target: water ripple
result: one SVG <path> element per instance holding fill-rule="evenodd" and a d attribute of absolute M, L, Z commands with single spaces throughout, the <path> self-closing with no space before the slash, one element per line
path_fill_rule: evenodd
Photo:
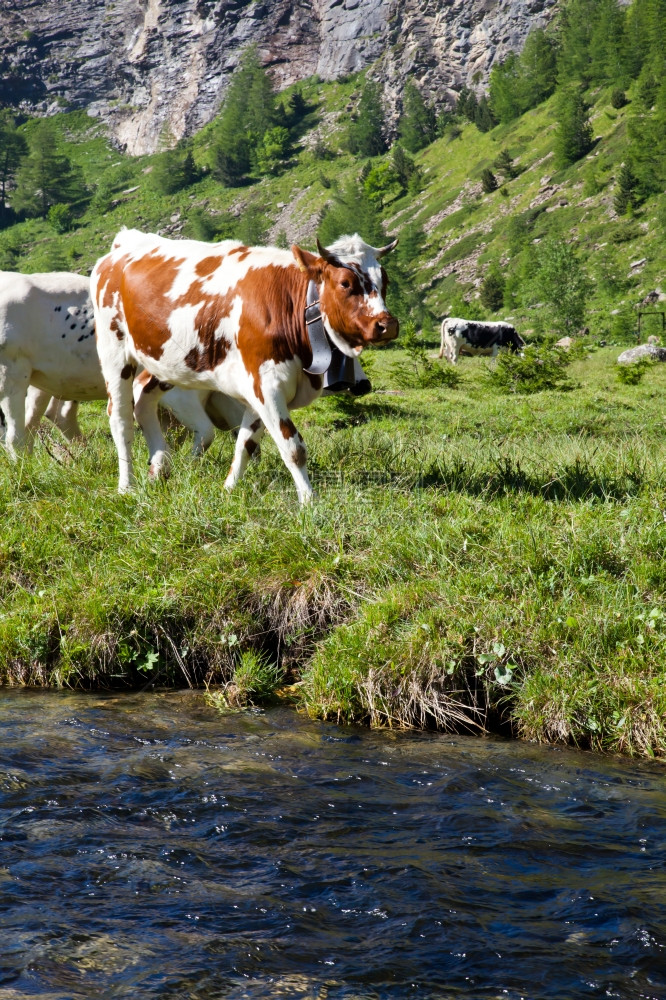
<path fill-rule="evenodd" d="M 194 693 L 105 697 L 9 691 L 0 698 L 0 999 L 92 997 L 227 1000 L 284 997 L 330 1000 L 487 998 L 563 1000 L 582 997 L 659 998 L 666 997 L 666 796 L 662 766 L 501 741 L 421 734 L 376 733 L 309 722 L 287 710 L 219 717 Z"/>

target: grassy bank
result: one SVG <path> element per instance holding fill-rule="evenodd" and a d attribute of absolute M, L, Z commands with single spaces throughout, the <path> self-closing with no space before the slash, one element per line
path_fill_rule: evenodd
<path fill-rule="evenodd" d="M 456 388 L 398 388 L 391 369 L 407 357 L 400 348 L 371 354 L 376 392 L 359 400 L 332 397 L 298 414 L 319 499 L 304 511 L 270 441 L 233 495 L 221 490 L 234 443 L 221 435 L 203 461 L 192 463 L 184 446 L 176 453 L 170 482 L 154 486 L 144 482 L 134 496 L 117 496 L 115 455 L 102 405 L 82 407 L 87 443 L 65 450 L 54 432 L 19 466 L 0 456 L 0 681 L 11 684 L 131 686 L 150 684 L 226 685 L 227 694 L 243 686 L 259 664 L 311 714 L 346 721 L 496 730 L 532 739 L 650 755 L 666 752 L 666 560 L 666 490 L 663 412 L 666 366 L 652 365 L 638 385 L 620 384 L 615 373 L 616 348 L 598 348 L 570 365 L 571 391 L 502 396 L 487 383 L 488 362 L 478 358 L 461 361 L 462 380 Z"/>

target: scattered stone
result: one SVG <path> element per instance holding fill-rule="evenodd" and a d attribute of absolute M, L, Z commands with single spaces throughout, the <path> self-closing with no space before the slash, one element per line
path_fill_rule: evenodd
<path fill-rule="evenodd" d="M 666 300 L 666 296 L 662 293 L 660 289 L 656 289 L 647 293 L 643 299 L 639 303 L 640 306 L 650 306 Z"/>
<path fill-rule="evenodd" d="M 573 342 L 573 338 L 569 336 L 565 336 L 556 342 L 554 346 L 568 350 L 571 346 Z"/>
<path fill-rule="evenodd" d="M 642 258 L 635 261 L 630 264 L 630 268 L 633 270 L 643 266 L 647 263 L 647 258 Z"/>

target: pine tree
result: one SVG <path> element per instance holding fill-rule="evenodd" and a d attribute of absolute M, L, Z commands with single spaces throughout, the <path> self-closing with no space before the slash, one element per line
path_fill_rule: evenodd
<path fill-rule="evenodd" d="M 272 84 L 258 57 L 256 47 L 250 46 L 244 53 L 230 83 L 226 98 L 215 131 L 215 140 L 213 148 L 214 176 L 228 186 L 237 185 L 252 170 L 253 152 L 276 121 L 276 103 Z"/>
<path fill-rule="evenodd" d="M 384 134 L 384 111 L 381 88 L 379 84 L 373 81 L 366 81 L 363 88 L 355 117 L 348 128 L 348 145 L 351 152 L 365 157 L 378 155 L 384 152 L 387 146 Z"/>
<path fill-rule="evenodd" d="M 85 187 L 80 169 L 72 164 L 66 155 L 62 152 L 53 123 L 49 120 L 44 120 L 33 132 L 29 139 L 30 152 L 23 160 L 16 176 L 16 191 L 13 201 L 16 208 L 30 215 L 38 215 L 46 219 L 50 206 L 60 203 L 73 203 L 81 200 L 86 195 Z"/>
<path fill-rule="evenodd" d="M 422 188 L 422 172 L 420 167 L 416 163 L 413 158 L 408 155 L 398 143 L 393 147 L 391 159 L 392 166 L 401 186 L 403 193 L 408 190 L 412 193 L 417 193 Z"/>
<path fill-rule="evenodd" d="M 191 185 L 200 179 L 201 174 L 195 163 L 191 149 L 186 149 L 183 153 L 183 148 L 179 145 L 174 149 L 168 150 L 161 154 L 154 164 L 151 176 L 152 181 L 157 190 L 164 194 L 171 194 Z"/>
<path fill-rule="evenodd" d="M 478 102 L 476 95 L 473 91 L 465 86 L 463 86 L 459 94 L 456 104 L 456 112 L 469 121 L 473 123 L 477 112 Z"/>
<path fill-rule="evenodd" d="M 11 214 L 7 206 L 6 201 L 9 191 L 21 163 L 28 151 L 28 145 L 22 134 L 17 131 L 13 116 L 10 112 L 6 111 L 0 114 L 0 228 L 4 227 L 10 220 Z"/>
<path fill-rule="evenodd" d="M 592 146 L 592 127 L 589 121 L 587 110 L 580 88 L 571 86 L 562 90 L 556 110 L 557 128 L 555 139 L 555 155 L 557 165 L 561 167 L 569 165 L 588 153 Z"/>
<path fill-rule="evenodd" d="M 541 29 L 533 29 L 528 35 L 518 61 L 519 67 L 519 79 L 518 83 L 521 113 L 536 106 L 552 94 L 556 86 L 557 70 L 556 48 L 553 40 Z"/>
<path fill-rule="evenodd" d="M 596 18 L 590 41 L 590 80 L 599 83 L 623 83 L 627 77 L 627 60 L 625 50 L 625 9 L 619 6 L 618 0 L 597 0 Z"/>
<path fill-rule="evenodd" d="M 485 168 L 481 174 L 481 181 L 483 189 L 485 193 L 491 193 L 496 190 L 499 186 L 496 176 L 489 168 Z"/>
<path fill-rule="evenodd" d="M 520 64 L 517 56 L 514 52 L 509 54 L 503 63 L 494 65 L 491 70 L 489 81 L 490 104 L 495 117 L 499 122 L 504 123 L 511 121 L 518 117 L 522 112 Z"/>
<path fill-rule="evenodd" d="M 624 47 L 630 75 L 636 79 L 639 75 L 645 66 L 659 79 L 663 78 L 665 68 L 664 63 L 666 56 L 666 0 L 634 0 L 627 12 Z"/>
<path fill-rule="evenodd" d="M 535 29 L 528 34 L 521 56 L 511 52 L 503 63 L 492 67 L 489 83 L 489 97 L 492 113 L 495 119 L 504 123 L 514 119 L 547 98 L 555 90 L 557 70 L 555 45 L 542 29 Z"/>
<path fill-rule="evenodd" d="M 582 327 L 585 317 L 586 304 L 590 290 L 590 282 L 574 246 L 557 239 L 550 239 L 540 244 L 537 251 L 532 279 L 532 288 L 535 298 L 548 304 L 552 313 L 555 326 L 561 333 L 573 334 Z"/>
<path fill-rule="evenodd" d="M 560 9 L 559 22 L 559 34 L 560 46 L 558 54 L 558 80 L 565 87 L 575 81 L 587 84 L 590 78 L 590 51 L 592 34 L 596 20 L 596 9 L 598 0 L 567 0 Z"/>
<path fill-rule="evenodd" d="M 325 207 L 320 218 L 318 229 L 319 238 L 324 245 L 329 245 L 341 236 L 357 232 L 370 244 L 380 246 L 386 242 L 379 206 L 366 197 L 363 187 L 364 176 L 357 180 L 353 180 L 343 187 Z"/>
<path fill-rule="evenodd" d="M 614 199 L 614 207 L 619 216 L 626 213 L 630 207 L 634 207 L 637 202 L 636 190 L 637 184 L 637 179 L 631 168 L 630 164 L 626 163 L 622 165 L 618 178 L 618 189 Z"/>
<path fill-rule="evenodd" d="M 480 132 L 488 132 L 494 127 L 496 123 L 492 114 L 487 98 L 483 94 L 479 101 L 475 113 L 474 122 Z"/>
<path fill-rule="evenodd" d="M 492 266 L 488 271 L 482 283 L 480 290 L 480 300 L 484 307 L 493 312 L 497 311 L 503 306 L 504 302 L 505 279 L 501 272 L 497 266 Z"/>
<path fill-rule="evenodd" d="M 436 136 L 436 116 L 433 107 L 426 103 L 421 93 L 414 83 L 410 80 L 406 84 L 403 96 L 403 111 L 399 121 L 398 131 L 403 145 L 409 152 L 416 152 L 432 142 Z"/>
<path fill-rule="evenodd" d="M 634 194 L 638 203 L 653 194 L 662 193 L 666 184 L 666 79 L 658 89 L 652 105 L 648 106 L 638 96 L 632 103 L 632 113 L 628 120 L 627 127 L 629 142 L 628 153 L 636 180 Z"/>
<path fill-rule="evenodd" d="M 514 166 L 513 159 L 507 149 L 503 149 L 494 161 L 494 165 L 502 174 L 506 180 L 510 180 L 517 176 L 516 168 Z"/>
<path fill-rule="evenodd" d="M 296 88 L 289 97 L 288 104 L 287 114 L 290 126 L 293 127 L 299 124 L 309 111 L 309 107 L 304 97 L 300 88 Z"/>

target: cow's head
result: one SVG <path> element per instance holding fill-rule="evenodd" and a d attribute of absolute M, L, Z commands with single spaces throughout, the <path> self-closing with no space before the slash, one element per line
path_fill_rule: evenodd
<path fill-rule="evenodd" d="M 379 262 L 383 256 L 396 247 L 397 239 L 382 248 L 372 248 L 357 235 L 340 237 L 330 248 L 324 248 L 317 239 L 319 257 L 294 245 L 291 249 L 299 267 L 318 287 L 323 322 L 330 339 L 348 356 L 358 355 L 367 344 L 387 342 L 396 338 L 399 330 L 398 320 L 389 313 L 384 300 L 388 280 L 384 269 Z"/>

